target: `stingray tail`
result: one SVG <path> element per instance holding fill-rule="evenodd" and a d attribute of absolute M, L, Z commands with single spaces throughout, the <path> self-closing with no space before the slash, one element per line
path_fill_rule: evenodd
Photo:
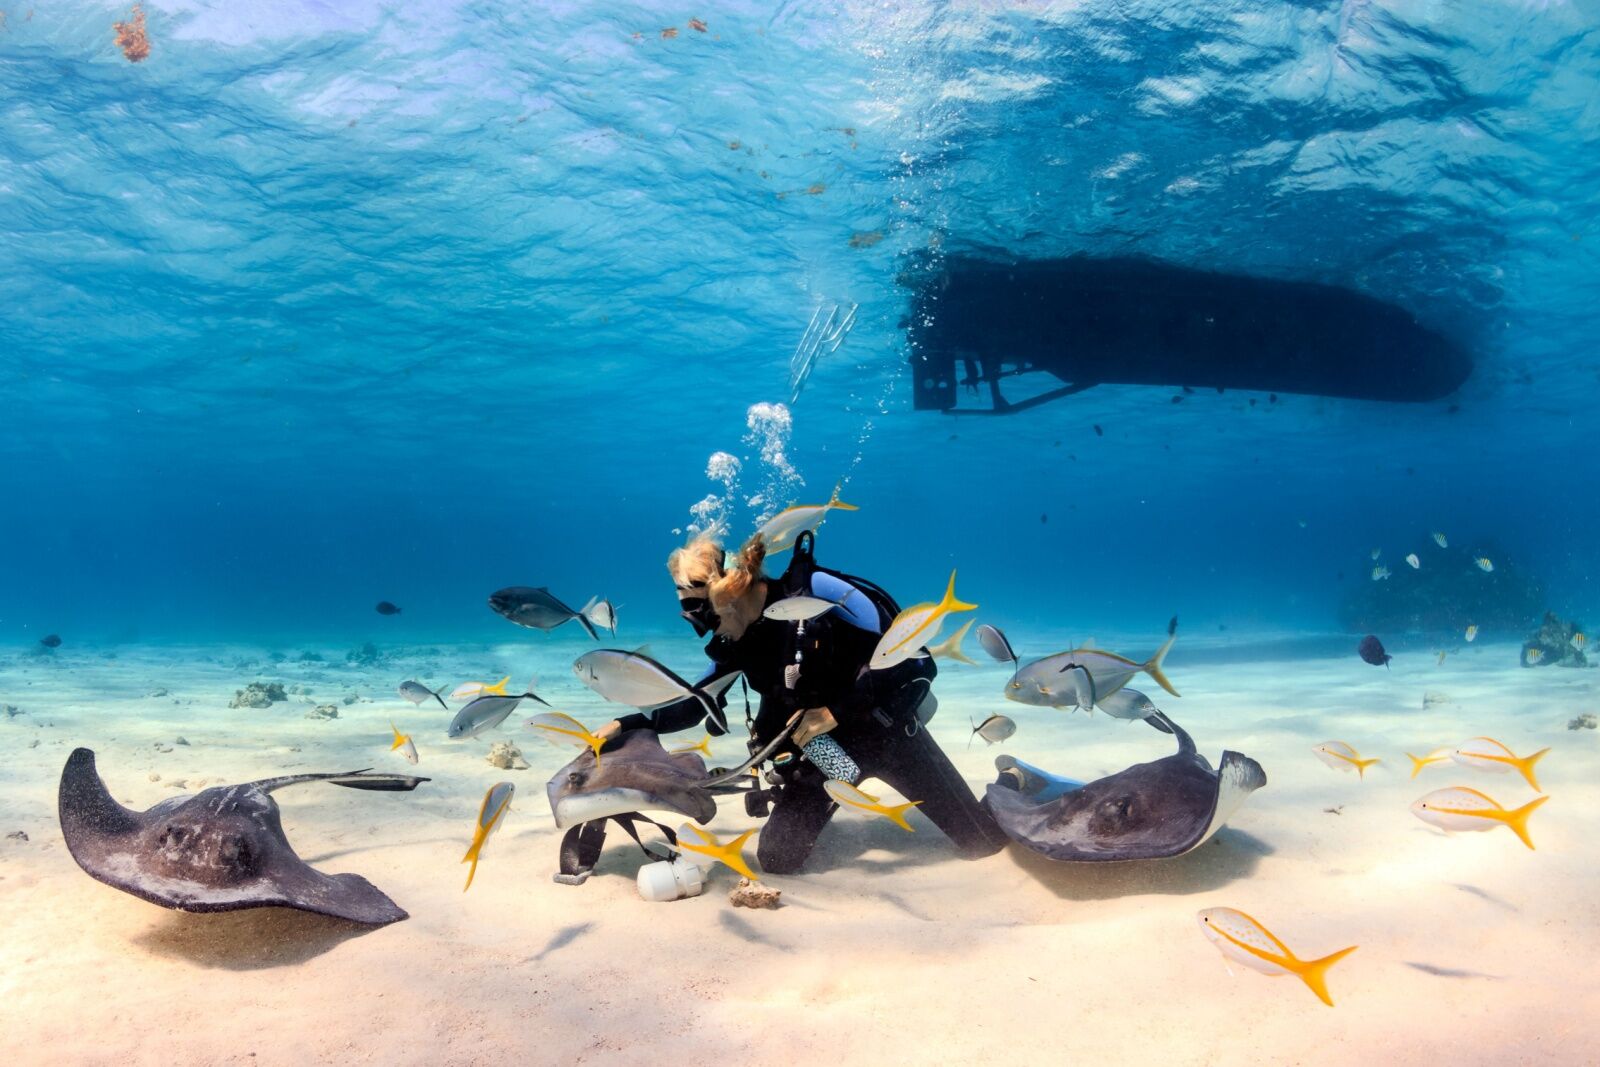
<path fill-rule="evenodd" d="M 1296 973 L 1315 994 L 1327 1005 L 1332 1008 L 1333 1004 L 1326 985 L 1326 972 L 1333 965 L 1356 950 L 1360 946 L 1351 946 L 1319 959 L 1310 961 L 1301 961 Z"/>
<path fill-rule="evenodd" d="M 1181 696 L 1165 675 L 1162 669 L 1163 661 L 1176 640 L 1176 634 L 1174 631 L 1153 657 L 1143 666 L 1143 670 L 1151 676 L 1162 688 L 1175 697 Z"/>

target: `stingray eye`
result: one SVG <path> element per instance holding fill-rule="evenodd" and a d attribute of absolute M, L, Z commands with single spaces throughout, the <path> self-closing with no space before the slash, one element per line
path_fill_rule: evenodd
<path fill-rule="evenodd" d="M 582 781 L 582 775 L 577 772 L 573 772 L 568 774 L 568 783 L 571 785 L 579 785 Z"/>
<path fill-rule="evenodd" d="M 187 832 L 183 827 L 169 825 L 164 830 L 159 840 L 160 845 L 181 845 L 187 837 Z"/>

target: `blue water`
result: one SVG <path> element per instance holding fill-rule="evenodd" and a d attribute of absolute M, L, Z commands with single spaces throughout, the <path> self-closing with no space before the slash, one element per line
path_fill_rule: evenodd
<path fill-rule="evenodd" d="M 512 636 L 483 600 L 504 584 L 548 585 L 575 605 L 598 593 L 621 605 L 624 633 L 673 627 L 676 608 L 662 563 L 708 492 L 707 459 L 721 449 L 744 459 L 733 532 L 747 533 L 764 508 L 745 504 L 773 469 L 745 437 L 750 406 L 789 400 L 788 361 L 817 307 L 859 304 L 856 326 L 793 402 L 785 501 L 822 502 L 837 481 L 860 511 L 829 521 L 819 545 L 825 561 L 879 580 L 906 602 L 936 597 L 954 566 L 961 594 L 1015 627 L 1159 634 L 1172 613 L 1200 634 L 1337 630 L 1337 603 L 1380 545 L 1397 581 L 1432 529 L 1540 578 L 1556 611 L 1600 615 L 1594 559 L 1600 176 L 1600 11 L 1590 2 L 955 4 L 521 4 L 160 0 L 147 4 L 150 58 L 128 63 L 110 30 L 128 8 L 83 1 L 8 7 L 0 31 L 0 376 L 7 416 L 0 442 L 0 640 L 20 648 L 53 631 L 73 642 L 491 639 Z M 1007 419 L 912 412 L 905 367 L 903 256 L 929 249 L 1015 255 L 1143 255 L 1208 269 L 1341 285 L 1378 296 L 1470 341 L 1478 368 L 1451 402 L 1403 405 L 1201 392 L 1174 406 L 1166 388 L 1101 387 Z"/>

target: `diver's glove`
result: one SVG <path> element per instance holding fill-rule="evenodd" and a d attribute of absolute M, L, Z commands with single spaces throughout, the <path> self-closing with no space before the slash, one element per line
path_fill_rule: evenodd
<path fill-rule="evenodd" d="M 827 777 L 854 785 L 862 779 L 862 770 L 831 735 L 823 734 L 812 739 L 802 747 L 803 754 Z"/>

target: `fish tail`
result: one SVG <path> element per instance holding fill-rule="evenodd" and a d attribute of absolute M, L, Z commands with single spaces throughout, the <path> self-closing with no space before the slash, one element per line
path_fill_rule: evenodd
<path fill-rule="evenodd" d="M 586 615 L 580 612 L 574 616 L 592 639 L 598 641 L 599 637 L 598 633 L 593 624 Z"/>
<path fill-rule="evenodd" d="M 1417 757 L 1408 752 L 1406 754 L 1412 765 L 1410 778 L 1415 779 L 1423 768 L 1427 765 L 1429 761 L 1425 759 Z"/>
<path fill-rule="evenodd" d="M 474 879 L 482 842 L 480 838 L 474 842 L 461 862 L 471 862 L 469 874 L 463 889 L 465 893 L 470 887 Z"/>
<path fill-rule="evenodd" d="M 955 583 L 956 571 L 952 570 L 945 595 L 938 609 L 946 613 L 959 611 L 976 610 L 978 605 L 964 602 L 955 597 Z"/>
<path fill-rule="evenodd" d="M 391 746 L 391 751 L 399 749 L 405 743 L 405 738 L 391 720 L 391 727 L 395 735 L 395 739 Z"/>
<path fill-rule="evenodd" d="M 1530 786 L 1537 791 L 1543 792 L 1534 773 L 1534 764 L 1541 759 L 1549 752 L 1551 748 L 1547 747 L 1530 755 L 1513 761 L 1513 765 L 1524 777 Z"/>
<path fill-rule="evenodd" d="M 492 693 L 498 695 L 506 695 L 506 687 L 510 680 L 509 675 L 501 679 L 496 685 L 490 686 L 482 687 L 481 691 L 487 693 Z"/>
<path fill-rule="evenodd" d="M 595 768 L 598 772 L 601 767 L 601 750 L 605 744 L 605 740 L 590 734 L 584 739 L 593 752 L 595 757 Z"/>
<path fill-rule="evenodd" d="M 759 880 L 758 876 L 751 870 L 744 859 L 742 849 L 745 842 L 757 832 L 749 829 L 722 847 L 715 849 L 715 856 L 725 864 L 753 882 Z"/>
<path fill-rule="evenodd" d="M 1175 632 L 1168 636 L 1166 641 L 1152 658 L 1143 666 L 1143 670 L 1151 676 L 1162 688 L 1175 697 L 1180 695 L 1165 675 L 1162 669 L 1163 661 L 1176 640 Z"/>
<path fill-rule="evenodd" d="M 580 614 L 587 615 L 599 600 L 598 594 L 590 597 L 588 601 L 579 610 Z"/>
<path fill-rule="evenodd" d="M 1300 961 L 1295 972 L 1316 995 L 1327 1005 L 1332 1007 L 1333 1003 L 1326 987 L 1326 972 L 1333 965 L 1356 950 L 1360 946 L 1351 946 L 1321 958 L 1310 961 Z"/>
<path fill-rule="evenodd" d="M 946 654 L 948 658 L 967 664 L 977 666 L 976 662 L 966 655 L 961 648 L 963 639 L 974 624 L 975 619 L 968 619 L 947 642 Z"/>
<path fill-rule="evenodd" d="M 1358 769 L 1358 776 L 1364 780 L 1364 773 L 1366 768 L 1381 762 L 1381 758 L 1357 759 L 1353 761 Z"/>
<path fill-rule="evenodd" d="M 444 710 L 448 711 L 450 709 L 438 691 L 436 691 L 431 693 L 431 694 L 440 704 Z"/>
<path fill-rule="evenodd" d="M 835 485 L 826 508 L 853 511 L 860 509 L 857 506 L 844 503 L 839 498 L 839 493 L 842 491 L 843 479 Z"/>
<path fill-rule="evenodd" d="M 882 807 L 882 814 L 908 832 L 914 832 L 914 828 L 910 825 L 905 816 L 912 809 L 923 803 L 919 800 L 897 805 L 886 805 Z"/>
<path fill-rule="evenodd" d="M 1501 816 L 1506 825 L 1513 830 L 1526 846 L 1531 850 L 1536 849 L 1528 833 L 1528 820 L 1533 811 L 1548 801 L 1549 796 L 1541 796 L 1521 807 L 1511 811 L 1506 812 Z"/>

